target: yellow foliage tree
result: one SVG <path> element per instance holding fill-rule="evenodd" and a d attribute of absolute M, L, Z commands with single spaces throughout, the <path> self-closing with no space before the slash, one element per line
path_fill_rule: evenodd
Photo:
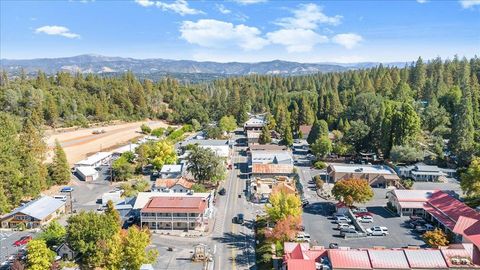
<path fill-rule="evenodd" d="M 440 246 L 446 246 L 449 244 L 449 240 L 448 240 L 446 235 L 443 231 L 438 228 L 437 228 L 432 231 L 428 231 L 423 234 L 422 237 L 426 243 L 430 246 L 434 248 L 436 248 Z"/>
<path fill-rule="evenodd" d="M 266 206 L 266 211 L 270 219 L 274 222 L 284 219 L 288 216 L 297 217 L 301 216 L 302 213 L 301 202 L 300 198 L 294 194 L 287 194 L 281 191 L 270 196 L 270 202 L 271 206 Z"/>

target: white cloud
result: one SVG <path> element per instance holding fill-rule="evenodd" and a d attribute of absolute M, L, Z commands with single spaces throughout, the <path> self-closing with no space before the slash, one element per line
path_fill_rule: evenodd
<path fill-rule="evenodd" d="M 353 33 L 345 33 L 343 34 L 339 34 L 335 35 L 332 39 L 332 41 L 343 46 L 348 49 L 352 49 L 353 48 L 364 39 L 360 35 Z"/>
<path fill-rule="evenodd" d="M 189 7 L 188 2 L 185 0 L 177 0 L 173 2 L 169 3 L 164 2 L 160 1 L 142 0 L 135 0 L 136 3 L 144 7 L 148 7 L 155 6 L 165 11 L 172 11 L 182 16 L 187 15 L 204 14 L 204 12 L 193 8 Z"/>
<path fill-rule="evenodd" d="M 294 16 L 280 19 L 275 23 L 285 28 L 294 29 L 298 28 L 307 29 L 314 29 L 318 27 L 318 25 L 322 23 L 326 24 L 337 25 L 341 22 L 342 16 L 338 15 L 331 17 L 326 15 L 322 12 L 322 8 L 315 4 L 311 3 L 309 4 L 301 4 L 298 9 L 292 11 Z"/>
<path fill-rule="evenodd" d="M 219 11 L 220 12 L 223 14 L 230 14 L 231 12 L 232 11 L 228 9 L 222 4 L 216 4 L 216 7 Z"/>
<path fill-rule="evenodd" d="M 147 7 L 155 5 L 155 2 L 154 1 L 146 0 L 135 0 L 136 3 L 144 7 Z"/>
<path fill-rule="evenodd" d="M 480 5 L 480 0 L 460 0 L 460 5 L 461 3 L 462 7 L 466 9 L 469 8 L 479 5 Z"/>
<path fill-rule="evenodd" d="M 220 21 L 212 19 L 203 19 L 196 22 L 188 21 L 184 21 L 180 27 L 181 37 L 190 43 L 199 45 L 204 47 L 215 48 L 225 48 L 235 46 L 237 46 L 245 50 L 257 50 L 262 48 L 268 44 L 268 40 L 261 37 L 261 32 L 256 27 L 252 27 L 241 24 L 237 25 L 233 25 L 232 23 Z"/>
<path fill-rule="evenodd" d="M 268 33 L 267 36 L 270 41 L 275 44 L 279 44 L 285 46 L 288 52 L 292 53 L 297 52 L 307 52 L 311 51 L 316 44 L 328 42 L 328 38 L 326 36 L 320 35 L 310 29 L 302 29 L 281 29 L 280 30 Z"/>
<path fill-rule="evenodd" d="M 416 0 L 418 3 L 423 4 L 428 2 L 428 0 Z"/>
<path fill-rule="evenodd" d="M 236 2 L 243 5 L 247 5 L 260 3 L 267 2 L 267 0 L 233 0 Z"/>
<path fill-rule="evenodd" d="M 35 30 L 35 33 L 43 33 L 49 35 L 55 35 L 62 36 L 64 37 L 73 39 L 74 38 L 80 38 L 80 35 L 70 32 L 70 31 L 67 27 L 54 25 L 52 26 L 44 26 L 40 27 Z"/>

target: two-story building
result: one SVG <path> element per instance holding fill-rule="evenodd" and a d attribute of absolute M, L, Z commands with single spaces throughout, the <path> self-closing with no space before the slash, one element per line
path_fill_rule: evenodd
<path fill-rule="evenodd" d="M 146 205 L 140 210 L 141 227 L 147 227 L 152 230 L 187 230 L 206 231 L 208 228 L 209 212 L 209 204 L 208 199 L 200 197 L 186 196 L 158 196 L 150 198 Z"/>
<path fill-rule="evenodd" d="M 328 180 L 331 182 L 335 182 L 343 179 L 352 178 L 359 178 L 368 180 L 368 181 L 371 186 L 378 187 L 396 186 L 400 179 L 397 175 L 394 170 L 387 166 L 383 165 L 370 165 L 348 164 L 337 164 L 331 163 L 327 168 Z"/>
<path fill-rule="evenodd" d="M 66 205 L 64 201 L 47 196 L 44 196 L 40 198 L 27 203 L 24 205 L 15 209 L 11 212 L 1 217 L 0 218 L 0 223 L 2 228 L 17 228 L 21 226 L 25 226 L 25 228 L 38 228 L 65 213 L 66 209 Z"/>

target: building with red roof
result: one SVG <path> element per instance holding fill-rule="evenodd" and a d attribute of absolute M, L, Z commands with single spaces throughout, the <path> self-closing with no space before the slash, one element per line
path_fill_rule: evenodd
<path fill-rule="evenodd" d="M 203 231 L 206 229 L 208 222 L 208 211 L 209 205 L 207 200 L 203 197 L 177 196 L 174 195 L 170 196 L 160 196 L 150 198 L 146 205 L 140 210 L 141 226 L 146 226 L 150 229 L 155 230 L 194 230 Z"/>
<path fill-rule="evenodd" d="M 308 243 L 284 243 L 283 270 L 308 270 L 327 269 L 337 270 L 342 269 L 346 270 L 353 269 L 389 269 L 393 270 L 420 269 L 478 269 L 480 265 L 473 259 L 478 256 L 474 252 L 474 246 L 471 244 L 456 244 L 438 249 L 401 248 L 397 249 L 374 248 L 368 249 L 351 249 L 347 247 L 342 247 L 338 249 L 327 249 L 318 246 L 310 247 Z"/>

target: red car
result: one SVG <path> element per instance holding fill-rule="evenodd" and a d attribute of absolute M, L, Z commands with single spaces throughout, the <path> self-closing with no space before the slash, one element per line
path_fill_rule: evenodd
<path fill-rule="evenodd" d="M 17 247 L 20 246 L 27 244 L 31 239 L 32 241 L 32 237 L 29 235 L 25 236 L 24 236 L 19 239 L 20 240 L 15 241 L 13 245 Z"/>
<path fill-rule="evenodd" d="M 358 212 L 354 214 L 356 217 L 368 216 L 372 216 L 372 213 L 368 212 Z"/>

